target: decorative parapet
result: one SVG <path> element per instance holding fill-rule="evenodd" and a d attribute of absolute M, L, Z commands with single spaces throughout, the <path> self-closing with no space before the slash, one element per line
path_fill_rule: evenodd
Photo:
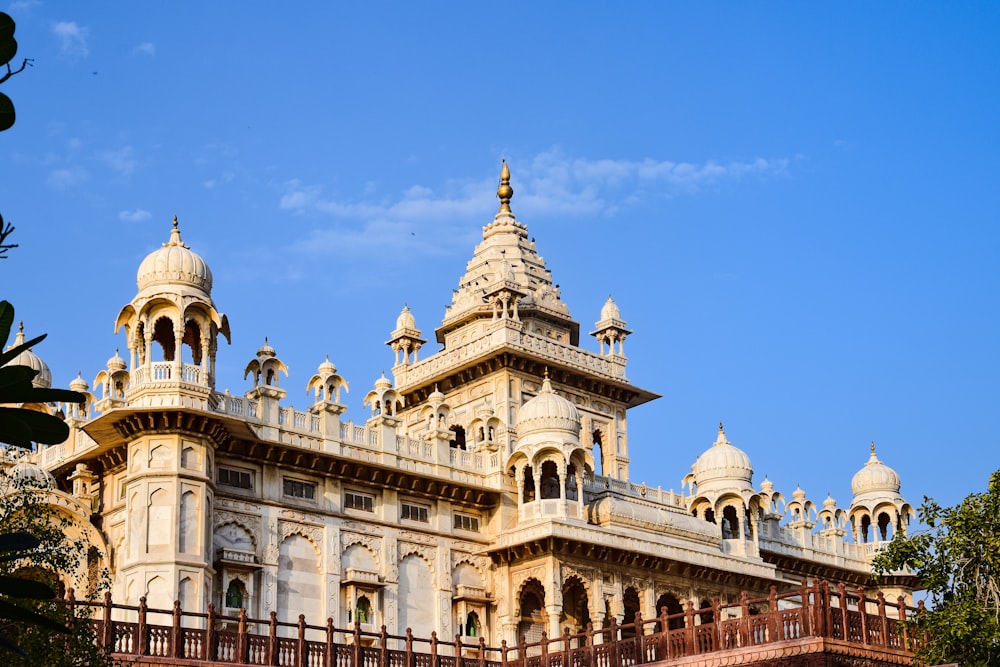
<path fill-rule="evenodd" d="M 471 360 L 482 356 L 489 351 L 504 348 L 536 356 L 555 365 L 569 366 L 583 373 L 600 375 L 610 379 L 626 382 L 624 357 L 603 357 L 595 353 L 533 333 L 525 331 L 522 324 L 504 319 L 493 325 L 488 336 L 481 337 L 458 347 L 444 350 L 415 364 L 394 369 L 397 386 L 401 388 L 417 385 L 461 367 Z"/>

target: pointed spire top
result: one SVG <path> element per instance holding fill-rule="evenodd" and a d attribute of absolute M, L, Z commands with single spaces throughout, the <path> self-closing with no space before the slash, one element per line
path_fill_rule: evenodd
<path fill-rule="evenodd" d="M 554 393 L 550 380 L 548 367 L 546 366 L 544 370 L 543 378 L 543 382 L 539 393 Z"/>
<path fill-rule="evenodd" d="M 182 241 L 179 229 L 177 216 L 173 215 L 172 227 L 169 241 L 163 246 L 181 246 L 186 247 Z"/>
<path fill-rule="evenodd" d="M 25 336 L 24 333 L 24 327 L 23 320 L 20 320 L 19 323 L 18 333 L 16 335 L 14 345 L 19 345 L 24 343 Z"/>
<path fill-rule="evenodd" d="M 501 202 L 499 213 L 504 213 L 511 214 L 510 202 L 514 192 L 510 184 L 510 170 L 505 160 L 503 160 L 500 178 L 500 184 L 497 191 L 497 195 Z"/>
<path fill-rule="evenodd" d="M 717 439 L 714 445 L 725 445 L 732 444 L 727 440 L 723 424 L 720 420 L 719 429 Z"/>

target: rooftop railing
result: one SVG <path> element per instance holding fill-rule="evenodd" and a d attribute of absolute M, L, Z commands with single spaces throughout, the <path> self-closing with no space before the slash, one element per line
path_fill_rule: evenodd
<path fill-rule="evenodd" d="M 214 664 L 271 665 L 289 667 L 571 667 L 578 664 L 593 667 L 630 667 L 680 658 L 816 638 L 837 639 L 867 650 L 880 649 L 907 659 L 926 639 L 913 631 L 911 623 L 923 609 L 907 607 L 901 598 L 889 603 L 881 593 L 868 598 L 863 589 L 849 594 L 842 584 L 832 591 L 826 582 L 817 581 L 796 591 L 778 594 L 773 586 L 767 598 L 750 599 L 744 592 L 737 604 L 721 604 L 718 597 L 711 606 L 696 610 L 690 601 L 683 612 L 668 615 L 665 607 L 658 618 L 644 619 L 638 613 L 630 623 L 618 624 L 613 617 L 607 627 L 594 629 L 589 623 L 584 631 L 549 638 L 542 632 L 540 641 L 528 643 L 523 636 L 516 645 L 487 646 L 483 637 L 471 645 L 456 634 L 454 641 L 443 641 L 433 632 L 429 638 L 415 638 L 409 628 L 404 635 L 365 631 L 358 622 L 349 628 L 336 628 L 330 618 L 325 625 L 309 625 L 301 614 L 297 623 L 280 622 L 273 611 L 268 619 L 250 619 L 242 609 L 237 617 L 217 614 L 211 605 L 206 613 L 184 611 L 176 601 L 172 609 L 149 609 L 142 597 L 138 606 L 115 604 L 108 593 L 103 603 L 68 601 L 72 604 L 92 606 L 99 640 L 117 660 L 158 658 L 159 664 L 184 664 L 182 660 L 199 660 Z"/>

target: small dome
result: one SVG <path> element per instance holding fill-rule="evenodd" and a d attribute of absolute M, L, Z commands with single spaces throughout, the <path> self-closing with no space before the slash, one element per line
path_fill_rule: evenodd
<path fill-rule="evenodd" d="M 770 494 L 774 491 L 774 486 L 773 481 L 772 483 L 766 475 L 765 478 L 761 484 L 761 492 L 766 494 Z"/>
<path fill-rule="evenodd" d="M 548 377 L 545 377 L 539 394 L 528 401 L 520 409 L 516 424 L 517 433 L 519 437 L 531 433 L 545 431 L 565 431 L 578 436 L 581 428 L 581 421 L 579 413 L 575 405 L 571 402 L 555 393 Z"/>
<path fill-rule="evenodd" d="M 836 508 L 836 500 L 829 493 L 823 504 L 825 508 L 832 509 Z"/>
<path fill-rule="evenodd" d="M 870 493 L 888 493 L 898 495 L 901 485 L 900 479 L 897 473 L 879 460 L 875 453 L 875 446 L 872 442 L 870 458 L 863 468 L 854 475 L 851 483 L 852 491 L 855 497 Z"/>
<path fill-rule="evenodd" d="M 119 351 L 116 347 L 116 351 L 114 356 L 108 360 L 107 364 L 107 368 L 112 371 L 126 370 L 127 365 L 123 358 L 119 355 Z"/>
<path fill-rule="evenodd" d="M 46 489 L 52 489 L 56 487 L 56 483 L 54 478 L 49 472 L 34 464 L 26 461 L 21 461 L 9 469 L 8 475 L 18 483 L 31 488 Z"/>
<path fill-rule="evenodd" d="M 36 388 L 50 388 L 52 383 L 51 372 L 47 364 L 29 348 L 20 353 L 6 364 L 8 366 L 25 366 L 37 371 L 31 383 Z M 19 329 L 14 341 L 7 349 L 7 351 L 25 343 L 23 320 L 19 325 Z"/>
<path fill-rule="evenodd" d="M 272 358 L 276 357 L 276 350 L 270 345 L 267 337 L 265 337 L 265 340 L 261 347 L 257 351 L 257 357 L 268 357 Z"/>
<path fill-rule="evenodd" d="M 381 377 L 375 381 L 374 385 L 376 389 L 388 389 L 392 388 L 392 383 L 385 375 L 383 370 Z"/>
<path fill-rule="evenodd" d="M 621 320 L 621 313 L 619 308 L 610 295 L 601 310 L 600 317 L 600 321 L 613 320 L 611 319 Z"/>
<path fill-rule="evenodd" d="M 717 439 L 711 448 L 706 451 L 697 459 L 692 468 L 699 491 L 706 490 L 706 483 L 716 481 L 733 481 L 749 485 L 752 479 L 753 471 L 752 465 L 748 455 L 731 444 L 726 438 L 722 424 L 720 424 Z"/>
<path fill-rule="evenodd" d="M 176 217 L 175 216 L 169 242 L 147 256 L 140 265 L 137 274 L 137 282 L 140 292 L 149 287 L 159 285 L 186 285 L 194 287 L 207 294 L 211 291 L 213 279 L 212 274 L 206 262 L 182 242 Z"/>
<path fill-rule="evenodd" d="M 806 493 L 798 484 L 796 488 L 793 492 L 792 496 L 794 500 L 801 503 L 805 502 L 806 498 Z"/>
<path fill-rule="evenodd" d="M 435 389 L 428 397 L 428 403 L 433 406 L 438 406 L 444 403 L 446 396 L 439 390 L 436 384 Z"/>
<path fill-rule="evenodd" d="M 336 374 L 336 368 L 334 364 L 330 361 L 328 355 L 327 355 L 324 362 L 321 363 L 318 368 L 318 372 L 320 375 L 327 374 Z"/>
<path fill-rule="evenodd" d="M 78 375 L 75 379 L 70 382 L 69 387 L 72 391 L 82 392 L 81 393 L 89 391 L 89 386 L 87 382 L 82 378 L 82 374 L 78 370 Z"/>
<path fill-rule="evenodd" d="M 408 329 L 415 330 L 416 326 L 415 318 L 408 306 L 405 304 L 396 321 L 396 330 Z"/>

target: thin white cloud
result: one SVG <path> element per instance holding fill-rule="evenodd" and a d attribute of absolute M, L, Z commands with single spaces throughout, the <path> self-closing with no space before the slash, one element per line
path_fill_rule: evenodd
<path fill-rule="evenodd" d="M 88 180 L 89 176 L 88 172 L 81 167 L 77 166 L 72 167 L 57 169 L 50 172 L 47 182 L 52 187 L 56 189 L 63 190 L 71 188 L 81 184 Z"/>
<path fill-rule="evenodd" d="M 143 209 L 137 209 L 139 208 L 131 210 L 123 210 L 119 212 L 118 216 L 120 220 L 134 223 L 143 222 L 151 218 L 151 213 Z"/>
<path fill-rule="evenodd" d="M 123 176 L 130 176 L 135 170 L 139 163 L 137 159 L 133 156 L 133 148 L 130 146 L 125 146 L 120 149 L 105 151 L 99 154 L 100 161 Z"/>
<path fill-rule="evenodd" d="M 495 179 L 484 178 L 478 180 L 450 181 L 437 189 L 421 184 L 412 185 L 395 197 L 376 198 L 374 184 L 368 183 L 355 199 L 329 194 L 323 186 L 288 180 L 279 201 L 279 208 L 299 214 L 324 214 L 335 218 L 339 223 L 314 231 L 294 247 L 299 252 L 320 253 L 406 246 L 408 253 L 439 254 L 466 245 L 470 221 L 482 220 L 496 210 Z M 537 216 L 616 215 L 620 210 L 653 200 L 693 194 L 748 179 L 773 177 L 787 173 L 790 159 L 757 158 L 746 160 L 709 160 L 699 163 L 649 159 L 629 160 L 571 158 L 554 149 L 513 165 L 515 197 L 512 206 L 522 220 Z"/>
<path fill-rule="evenodd" d="M 73 56 L 86 57 L 89 53 L 89 49 L 87 41 L 89 31 L 86 27 L 82 27 L 73 21 L 61 21 L 54 24 L 52 28 L 53 32 L 60 42 L 60 46 L 64 54 Z"/>
<path fill-rule="evenodd" d="M 139 55 L 156 56 L 156 50 L 155 45 L 151 42 L 143 42 L 132 49 L 132 55 Z"/>

